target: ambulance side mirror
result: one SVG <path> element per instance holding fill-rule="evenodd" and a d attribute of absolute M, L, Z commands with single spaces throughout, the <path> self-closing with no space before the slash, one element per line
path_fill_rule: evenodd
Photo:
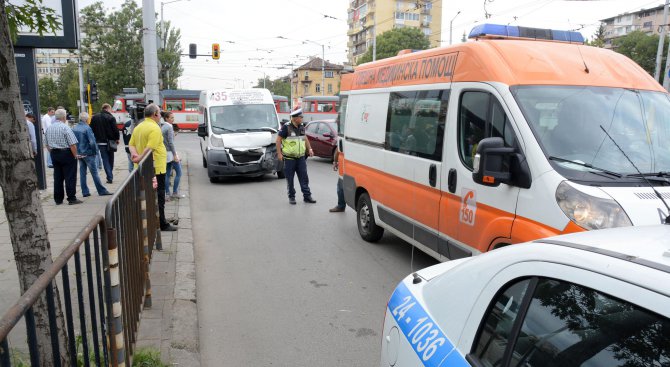
<path fill-rule="evenodd" d="M 514 153 L 514 149 L 509 147 L 505 147 L 503 139 L 499 137 L 484 138 L 479 142 L 473 162 L 473 172 L 472 177 L 475 182 L 482 185 L 495 187 L 502 183 L 508 183 L 511 178 L 511 174 L 509 170 L 509 164 L 504 164 L 509 162 L 509 156 Z"/>
<path fill-rule="evenodd" d="M 208 131 L 206 123 L 201 125 L 198 125 L 197 132 L 198 136 L 204 138 L 208 136 Z"/>

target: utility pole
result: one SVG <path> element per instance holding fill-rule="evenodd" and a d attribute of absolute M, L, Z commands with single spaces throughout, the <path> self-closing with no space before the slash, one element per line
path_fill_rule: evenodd
<path fill-rule="evenodd" d="M 453 26 L 453 22 L 456 18 L 461 12 L 460 9 L 456 14 L 451 20 L 450 22 L 449 35 L 449 45 L 453 44 L 452 43 L 452 36 Z"/>
<path fill-rule="evenodd" d="M 656 65 L 654 75 L 655 79 L 660 82 L 661 79 L 659 79 L 662 61 L 662 56 L 665 42 L 665 38 L 667 30 L 666 26 L 668 22 L 668 11 L 670 0 L 666 0 L 664 8 L 663 17 L 663 22 L 660 35 L 659 43 L 657 51 L 656 60 Z M 667 65 L 666 70 L 665 75 L 667 75 Z"/>
<path fill-rule="evenodd" d="M 144 59 L 145 83 L 146 102 L 151 101 L 157 104 L 159 103 L 158 63 L 157 54 L 156 24 L 155 13 L 154 0 L 142 0 L 143 24 L 143 37 Z"/>
<path fill-rule="evenodd" d="M 373 18 L 373 45 L 372 60 L 373 62 L 376 61 L 376 13 L 375 11 Z"/>
<path fill-rule="evenodd" d="M 84 88 L 83 69 L 83 59 L 81 56 L 81 52 L 79 52 L 78 61 L 79 86 L 79 91 L 80 91 L 79 95 L 80 99 L 79 113 L 85 112 L 86 110 L 84 94 L 87 92 Z"/>

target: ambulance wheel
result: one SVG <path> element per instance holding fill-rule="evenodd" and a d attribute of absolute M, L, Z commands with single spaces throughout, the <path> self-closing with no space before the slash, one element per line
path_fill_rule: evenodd
<path fill-rule="evenodd" d="M 207 168 L 207 161 L 205 157 L 205 156 L 202 157 L 203 161 L 203 168 Z"/>
<path fill-rule="evenodd" d="M 360 236 L 366 241 L 371 242 L 376 242 L 382 237 L 384 230 L 375 223 L 374 213 L 369 195 L 367 193 L 363 193 L 360 197 L 357 204 L 357 223 Z"/>

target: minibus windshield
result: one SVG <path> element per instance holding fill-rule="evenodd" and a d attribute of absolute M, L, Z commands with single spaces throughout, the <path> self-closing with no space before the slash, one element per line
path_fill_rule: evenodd
<path fill-rule="evenodd" d="M 624 155 L 624 152 L 643 174 L 664 174 L 670 171 L 670 101 L 666 93 L 615 88 L 572 86 L 515 86 L 510 89 L 546 155 L 552 163 L 570 170 L 594 172 L 604 170 L 625 176 L 634 175 L 638 172 Z M 610 135 L 612 140 L 604 133 L 603 128 Z"/>
<path fill-rule="evenodd" d="M 215 106 L 210 108 L 210 121 L 212 129 L 217 133 L 222 133 L 245 132 L 257 130 L 263 131 L 265 128 L 278 129 L 278 121 L 274 105 L 268 104 L 245 104 L 243 105 Z"/>

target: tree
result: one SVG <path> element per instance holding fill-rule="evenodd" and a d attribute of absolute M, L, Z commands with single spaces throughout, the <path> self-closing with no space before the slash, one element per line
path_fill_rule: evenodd
<path fill-rule="evenodd" d="M 290 83 L 287 79 L 287 77 L 283 77 L 273 80 L 266 76 L 265 79 L 265 84 L 263 78 L 258 79 L 257 83 L 254 88 L 261 88 L 265 87 L 267 89 L 274 95 L 279 95 L 288 97 L 291 93 L 290 87 Z"/>
<path fill-rule="evenodd" d="M 606 29 L 604 23 L 600 23 L 599 27 L 594 34 L 591 41 L 589 41 L 585 42 L 589 45 L 596 47 L 603 48 L 605 45 L 605 33 Z"/>
<path fill-rule="evenodd" d="M 60 102 L 60 98 L 57 81 L 49 77 L 45 77 L 38 81 L 38 92 L 40 104 L 45 111 L 47 107 L 53 107 L 57 106 Z M 36 116 L 39 118 L 37 115 L 40 111 L 36 111 Z"/>
<path fill-rule="evenodd" d="M 659 40 L 659 36 L 655 35 L 648 35 L 641 31 L 633 31 L 627 35 L 619 38 L 614 39 L 612 44 L 614 50 L 630 58 L 638 64 L 650 74 L 653 76 L 656 64 L 656 56 Z"/>
<path fill-rule="evenodd" d="M 421 50 L 428 49 L 430 45 L 428 37 L 424 35 L 422 31 L 417 28 L 406 27 L 404 28 L 397 28 L 383 33 L 378 36 L 376 40 L 376 59 L 378 60 L 398 55 L 398 51 L 406 49 Z M 369 47 L 366 53 L 359 59 L 358 64 L 372 61 L 372 47 Z"/>
<path fill-rule="evenodd" d="M 179 29 L 171 28 L 171 23 L 167 20 L 165 23 L 165 32 L 168 36 L 163 42 L 164 47 L 158 51 L 158 57 L 161 67 L 159 73 L 163 81 L 163 89 L 174 89 L 177 84 L 177 79 L 183 74 L 183 69 L 180 64 L 181 40 L 181 34 Z M 164 39 L 163 31 L 159 26 L 158 33 L 161 39 Z"/>
<path fill-rule="evenodd" d="M 144 51 L 142 45 L 142 9 L 132 0 L 126 0 L 118 11 L 110 11 L 105 9 L 102 2 L 97 2 L 81 10 L 81 27 L 86 36 L 81 43 L 81 49 L 84 62 L 90 73 L 90 78 L 96 80 L 100 97 L 98 104 L 109 103 L 112 97 L 124 88 L 134 87 L 140 90 L 144 87 Z M 163 78 L 163 86 L 173 87 L 184 70 L 180 65 L 181 39 L 180 30 L 171 27 L 170 22 L 165 22 L 165 32 L 168 36 L 164 43 L 166 47 L 158 52 L 158 58 L 161 64 L 160 74 Z M 159 23 L 156 28 L 158 33 L 162 37 L 163 32 Z"/>
<path fill-rule="evenodd" d="M 18 27 L 26 26 L 40 34 L 59 27 L 55 20 L 43 21 L 53 15 L 53 10 L 42 6 L 41 0 L 28 0 L 22 8 L 0 0 L 0 70 L 0 148 L 0 187 L 3 192 L 3 202 L 9 226 L 10 235 L 20 283 L 20 288 L 22 295 L 52 264 L 52 256 L 43 209 L 40 201 L 34 162 L 31 151 L 20 94 L 18 78 L 12 43 L 15 38 Z M 53 362 L 49 359 L 52 354 L 45 294 L 34 305 L 40 365 L 51 366 Z M 69 365 L 70 358 L 66 342 L 66 331 L 59 293 L 55 282 L 53 282 L 56 304 L 56 322 L 58 326 L 58 339 L 62 365 Z"/>

